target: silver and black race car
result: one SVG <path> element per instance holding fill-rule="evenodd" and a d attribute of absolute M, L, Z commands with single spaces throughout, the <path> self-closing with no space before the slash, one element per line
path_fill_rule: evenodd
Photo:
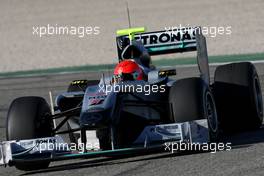
<path fill-rule="evenodd" d="M 115 75 L 107 75 L 103 74 L 100 80 L 75 80 L 69 86 L 68 91 L 57 96 L 55 106 L 49 104 L 41 97 L 21 97 L 14 100 L 10 106 L 7 118 L 7 141 L 0 143 L 0 164 L 14 166 L 22 170 L 29 170 L 46 168 L 51 161 L 86 157 L 107 156 L 149 150 L 162 147 L 167 142 L 205 143 L 218 141 L 220 133 L 224 134 L 232 132 L 260 128 L 263 118 L 263 106 L 261 88 L 257 72 L 253 64 L 248 62 L 234 63 L 218 66 L 216 69 L 213 82 L 210 81 L 208 58 L 205 38 L 202 34 L 200 27 L 176 29 L 168 31 L 145 32 L 143 28 L 132 28 L 118 31 L 116 40 L 118 53 L 119 63 L 129 60 L 135 62 L 143 72 L 144 78 L 140 80 L 134 79 L 127 74 Z M 184 52 L 197 51 L 197 65 L 201 74 L 196 77 L 177 79 L 176 69 L 157 69 L 151 63 L 151 56 L 155 55 Z M 81 153 L 70 151 L 69 147 L 65 147 L 64 142 L 60 135 L 68 132 L 72 143 L 91 144 L 92 139 L 98 141 L 98 146 L 92 146 Z M 67 130 L 63 130 L 63 126 L 67 126 Z M 49 146 L 60 146 L 53 148 Z"/>

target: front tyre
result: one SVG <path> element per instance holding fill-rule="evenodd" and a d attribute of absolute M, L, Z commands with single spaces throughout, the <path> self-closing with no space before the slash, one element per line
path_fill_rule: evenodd
<path fill-rule="evenodd" d="M 52 137 L 52 129 L 53 127 L 52 120 L 47 118 L 51 113 L 50 108 L 47 102 L 43 98 L 39 97 L 22 97 L 14 100 L 11 104 L 8 112 L 7 119 L 7 140 L 19 140 L 39 138 L 48 137 Z M 20 163 L 15 165 L 16 168 L 20 170 L 26 170 L 24 171 L 43 169 L 48 167 L 50 162 L 43 162 L 34 162 Z"/>
<path fill-rule="evenodd" d="M 207 117 L 208 123 L 209 132 L 210 142 L 217 142 L 219 137 L 218 119 L 217 114 L 215 103 L 214 99 L 211 92 L 209 91 L 208 90 L 205 96 L 205 104 L 206 108 L 204 109 L 205 111 L 205 116 Z"/>
<path fill-rule="evenodd" d="M 175 82 L 171 88 L 169 94 L 169 100 L 171 111 L 170 121 L 178 123 L 203 119 L 208 119 L 208 126 L 210 141 L 213 142 L 218 140 L 219 132 L 218 121 L 214 99 L 211 92 L 209 88 L 204 81 L 200 78 L 185 78 L 187 79 L 182 79 Z"/>

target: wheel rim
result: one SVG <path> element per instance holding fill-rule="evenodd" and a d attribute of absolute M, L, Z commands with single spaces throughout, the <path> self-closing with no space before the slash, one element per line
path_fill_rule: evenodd
<path fill-rule="evenodd" d="M 208 121 L 208 124 L 210 128 L 212 131 L 212 132 L 216 133 L 218 129 L 218 123 L 216 109 L 214 101 L 210 93 L 208 92 L 206 95 L 206 113 Z"/>
<path fill-rule="evenodd" d="M 257 111 L 260 116 L 260 118 L 262 118 L 263 110 L 263 103 L 261 90 L 258 77 L 256 76 L 254 79 L 255 95 L 255 99 L 256 103 Z"/>

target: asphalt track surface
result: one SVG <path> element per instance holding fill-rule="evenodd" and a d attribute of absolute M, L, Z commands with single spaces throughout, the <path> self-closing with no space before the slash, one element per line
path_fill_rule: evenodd
<path fill-rule="evenodd" d="M 115 176 L 124 175 L 161 175 L 165 176 L 172 175 L 231 175 L 235 176 L 246 175 L 264 175 L 264 128 L 258 129 L 260 130 L 236 134 L 228 137 L 225 139 L 233 144 L 231 151 L 224 151 L 213 153 L 201 153 L 183 154 L 157 153 L 142 156 L 114 159 L 106 159 L 102 158 L 94 159 L 81 159 L 56 162 L 52 163 L 49 169 L 32 172 L 25 172 L 19 171 L 14 168 L 0 168 L 0 176 L 19 175 L 61 175 L 65 176 L 98 175 L 111 175 Z M 65 91 L 67 86 L 71 80 L 78 79 L 92 79 L 100 77 L 100 73 L 81 73 L 77 74 L 70 74 L 28 77 L 12 78 L 0 78 L 0 90 L 1 94 L 0 105 L 0 141 L 5 140 L 5 119 L 9 105 L 14 98 L 22 96 L 31 95 L 43 96 L 48 99 L 48 91 L 51 90 L 55 96 L 60 92 Z M 182 68 L 178 68 L 178 78 L 196 76 L 198 70 L 191 67 L 186 67 Z M 262 91 L 264 87 L 264 64 L 255 64 L 261 79 Z M 211 73 L 213 73 L 215 68 L 211 67 Z"/>

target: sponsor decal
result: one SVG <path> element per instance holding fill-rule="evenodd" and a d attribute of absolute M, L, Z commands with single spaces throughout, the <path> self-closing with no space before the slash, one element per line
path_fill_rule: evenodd
<path fill-rule="evenodd" d="M 187 40 L 195 40 L 195 30 L 192 28 L 188 29 L 190 30 L 177 30 L 165 31 L 157 33 L 149 33 L 136 36 L 135 37 L 136 40 L 141 40 L 144 46 L 154 45 L 157 44 L 176 43 L 181 42 Z"/>
<path fill-rule="evenodd" d="M 42 144 L 47 143 L 45 144 L 52 143 L 56 143 L 56 139 L 55 138 L 51 138 L 49 139 L 42 139 L 36 140 L 36 144 Z"/>
<path fill-rule="evenodd" d="M 196 28 L 184 28 L 182 29 L 173 29 L 164 31 L 156 32 L 144 33 L 136 35 L 135 34 L 135 39 L 142 42 L 145 47 L 155 45 L 163 45 L 168 44 L 177 43 L 190 40 L 195 40 L 196 38 L 196 34 L 195 36 L 196 30 Z M 118 38 L 117 43 L 118 48 L 122 50 L 123 46 L 129 44 L 128 39 L 129 41 L 128 36 L 125 36 Z"/>
<path fill-rule="evenodd" d="M 103 102 L 107 96 L 107 95 L 100 93 L 97 95 L 93 96 L 89 96 L 88 101 L 89 99 L 89 105 L 94 105 L 103 103 Z"/>

